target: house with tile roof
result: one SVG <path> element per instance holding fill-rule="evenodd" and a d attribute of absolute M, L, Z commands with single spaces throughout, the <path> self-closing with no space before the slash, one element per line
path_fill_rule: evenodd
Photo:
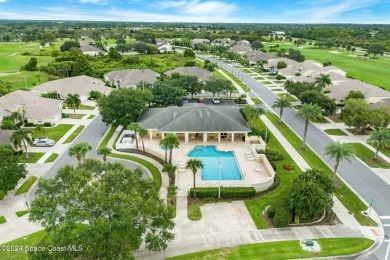
<path fill-rule="evenodd" d="M 195 67 L 184 67 L 176 68 L 176 69 L 165 72 L 165 75 L 170 76 L 174 73 L 178 73 L 182 75 L 186 75 L 195 76 L 199 78 L 199 80 L 204 81 L 208 79 L 208 78 L 212 76 L 212 72 L 209 71 L 201 68 L 199 67 L 193 66 Z"/>
<path fill-rule="evenodd" d="M 131 87 L 135 88 L 137 84 L 141 83 L 139 82 L 153 83 L 157 80 L 160 75 L 160 74 L 152 70 L 148 69 L 132 69 L 130 70 L 118 70 L 109 72 L 104 75 L 105 80 L 109 82 L 118 88 L 123 87 Z"/>

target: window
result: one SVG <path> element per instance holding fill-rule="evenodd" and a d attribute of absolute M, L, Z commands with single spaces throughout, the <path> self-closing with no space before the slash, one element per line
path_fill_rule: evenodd
<path fill-rule="evenodd" d="M 37 124 L 43 124 L 43 119 L 39 119 L 38 117 L 37 122 Z"/>

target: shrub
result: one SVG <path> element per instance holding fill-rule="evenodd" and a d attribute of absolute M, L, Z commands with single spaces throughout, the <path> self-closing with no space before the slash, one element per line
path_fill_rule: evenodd
<path fill-rule="evenodd" d="M 268 208 L 267 213 L 268 217 L 270 218 L 274 218 L 274 216 L 276 212 L 276 205 L 275 203 L 273 204 Z"/>
<path fill-rule="evenodd" d="M 283 170 L 284 169 L 288 171 L 291 171 L 295 168 L 289 164 L 284 164 L 283 166 Z"/>
<path fill-rule="evenodd" d="M 71 116 L 69 114 L 63 113 L 62 114 L 62 118 L 68 118 Z"/>
<path fill-rule="evenodd" d="M 324 92 L 324 94 L 329 93 L 332 91 L 330 90 L 324 90 L 323 94 Z"/>
<path fill-rule="evenodd" d="M 25 127 L 34 127 L 35 126 L 34 123 L 28 122 L 26 122 L 25 125 Z"/>
<path fill-rule="evenodd" d="M 45 122 L 44 125 L 46 127 L 51 127 L 52 125 L 53 124 L 49 122 Z"/>
<path fill-rule="evenodd" d="M 221 187 L 221 198 L 248 198 L 253 197 L 257 194 L 256 193 L 255 189 L 252 187 Z M 212 187 L 210 188 L 197 188 L 196 191 L 196 196 L 199 198 L 218 198 L 218 187 Z M 190 190 L 190 196 L 193 197 L 193 195 L 194 191 L 192 187 Z"/>
<path fill-rule="evenodd" d="M 284 159 L 284 156 L 282 154 L 278 153 L 278 154 L 271 156 L 271 159 L 274 161 L 280 161 Z"/>
<path fill-rule="evenodd" d="M 291 223 L 292 217 L 292 213 L 289 209 L 282 207 L 280 208 L 278 208 L 274 215 L 274 219 L 273 217 L 275 227 L 279 228 L 286 227 Z"/>
<path fill-rule="evenodd" d="M 278 74 L 276 77 L 277 81 L 278 80 L 286 79 L 286 77 Z"/>

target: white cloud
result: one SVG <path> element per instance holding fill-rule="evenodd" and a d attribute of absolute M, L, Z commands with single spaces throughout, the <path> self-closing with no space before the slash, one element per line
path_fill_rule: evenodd
<path fill-rule="evenodd" d="M 211 0 L 212 1 L 188 0 L 180 0 L 178 1 L 163 1 L 155 2 L 154 6 L 155 5 L 160 9 L 174 9 L 181 13 L 195 15 L 224 15 L 229 14 L 239 9 L 236 4 L 230 4 L 219 1 L 215 1 Z"/>
<path fill-rule="evenodd" d="M 107 0 L 79 0 L 80 3 L 87 4 L 91 3 L 94 4 L 107 4 Z"/>
<path fill-rule="evenodd" d="M 9 1 L 8 0 L 0 0 L 0 3 L 4 3 Z"/>

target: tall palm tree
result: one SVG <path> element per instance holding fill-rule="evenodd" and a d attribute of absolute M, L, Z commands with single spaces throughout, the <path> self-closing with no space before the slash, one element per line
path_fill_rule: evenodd
<path fill-rule="evenodd" d="M 320 76 L 315 79 L 315 83 L 319 88 L 320 86 L 321 92 L 326 86 L 330 86 L 333 85 L 332 80 L 331 82 L 330 75 L 328 74 L 320 74 Z"/>
<path fill-rule="evenodd" d="M 247 105 L 243 110 L 243 111 L 245 115 L 247 120 L 250 127 L 253 128 L 255 127 L 255 123 L 258 118 L 263 114 L 264 114 L 264 110 L 262 108 L 250 106 L 251 105 Z"/>
<path fill-rule="evenodd" d="M 71 66 L 69 64 L 65 64 L 63 67 L 63 69 L 66 73 L 67 77 L 69 77 L 69 73 L 71 69 Z"/>
<path fill-rule="evenodd" d="M 80 165 L 83 158 L 84 160 L 87 152 L 92 150 L 92 146 L 87 142 L 81 142 L 83 143 L 79 143 L 71 147 L 68 152 L 69 156 L 73 157 L 74 156 L 77 158 L 78 162 Z"/>
<path fill-rule="evenodd" d="M 352 145 L 342 142 L 338 141 L 335 143 L 331 143 L 325 147 L 325 155 L 329 155 L 330 157 L 335 159 L 334 174 L 333 178 L 336 180 L 336 174 L 340 161 L 344 160 L 351 161 L 351 158 L 355 155 L 355 151 Z"/>
<path fill-rule="evenodd" d="M 97 149 L 97 153 L 98 155 L 102 155 L 103 156 L 103 160 L 105 164 L 107 159 L 107 155 L 109 155 L 111 153 L 112 149 L 106 146 L 102 147 Z"/>
<path fill-rule="evenodd" d="M 379 149 L 382 148 L 382 149 L 390 147 L 390 130 L 386 128 L 380 128 L 374 130 L 371 135 L 368 139 L 367 142 L 375 146 L 376 148 L 376 150 L 374 158 L 376 160 L 378 156 Z"/>
<path fill-rule="evenodd" d="M 175 134 L 171 133 L 170 133 L 166 135 L 164 139 L 166 139 L 166 146 L 170 151 L 169 159 L 169 163 L 172 164 L 172 152 L 174 148 L 178 148 L 180 144 L 179 139 Z"/>
<path fill-rule="evenodd" d="M 186 164 L 186 168 L 191 170 L 193 174 L 193 180 L 194 194 L 194 198 L 196 198 L 196 174 L 199 169 L 203 167 L 203 162 L 197 159 L 189 159 Z"/>
<path fill-rule="evenodd" d="M 282 117 L 284 109 L 285 108 L 291 107 L 292 105 L 291 101 L 288 98 L 288 96 L 284 95 L 277 99 L 275 100 L 273 104 L 272 108 L 279 108 L 280 110 L 279 117 L 279 122 L 282 122 Z"/>
<path fill-rule="evenodd" d="M 78 94 L 73 94 L 75 95 L 69 94 L 68 95 L 65 101 L 66 104 L 69 108 L 73 108 L 74 109 L 74 113 L 76 116 L 76 108 L 79 108 L 81 104 L 81 100 Z"/>
<path fill-rule="evenodd" d="M 15 148 L 21 147 L 22 143 L 24 147 L 26 155 L 25 158 L 27 159 L 29 158 L 28 153 L 27 144 L 33 145 L 32 144 L 32 140 L 28 132 L 23 129 L 17 129 L 11 136 L 11 140 Z"/>
<path fill-rule="evenodd" d="M 322 114 L 322 109 L 317 104 L 307 103 L 305 104 L 303 104 L 301 108 L 297 113 L 297 117 L 301 118 L 305 120 L 304 133 L 303 141 L 301 149 L 304 149 L 305 147 L 306 140 L 308 128 L 309 121 L 311 120 L 315 120 L 323 117 Z"/>
<path fill-rule="evenodd" d="M 177 166 L 176 166 L 172 164 L 168 163 L 164 165 L 162 170 L 163 172 L 168 174 L 169 178 L 169 184 L 172 185 L 175 183 L 175 171 L 176 173 Z"/>
<path fill-rule="evenodd" d="M 10 119 L 14 121 L 14 123 L 22 122 L 23 118 L 22 114 L 16 111 L 15 111 L 11 113 L 10 118 Z"/>
<path fill-rule="evenodd" d="M 140 128 L 142 128 L 142 126 L 138 123 L 133 122 L 128 125 L 128 129 L 134 131 L 135 135 L 136 145 L 136 149 L 139 150 L 138 143 L 138 133 Z"/>
<path fill-rule="evenodd" d="M 142 146 L 143 146 L 143 150 L 145 153 L 144 141 L 144 137 L 148 134 L 148 130 L 142 127 L 141 126 L 138 130 L 138 134 L 141 138 Z"/>
<path fill-rule="evenodd" d="M 167 143 L 168 145 L 167 138 L 166 140 L 165 138 L 161 140 L 159 144 L 161 147 L 164 147 L 165 153 L 165 158 L 164 160 L 166 164 L 167 162 L 167 158 L 168 148 Z"/>

